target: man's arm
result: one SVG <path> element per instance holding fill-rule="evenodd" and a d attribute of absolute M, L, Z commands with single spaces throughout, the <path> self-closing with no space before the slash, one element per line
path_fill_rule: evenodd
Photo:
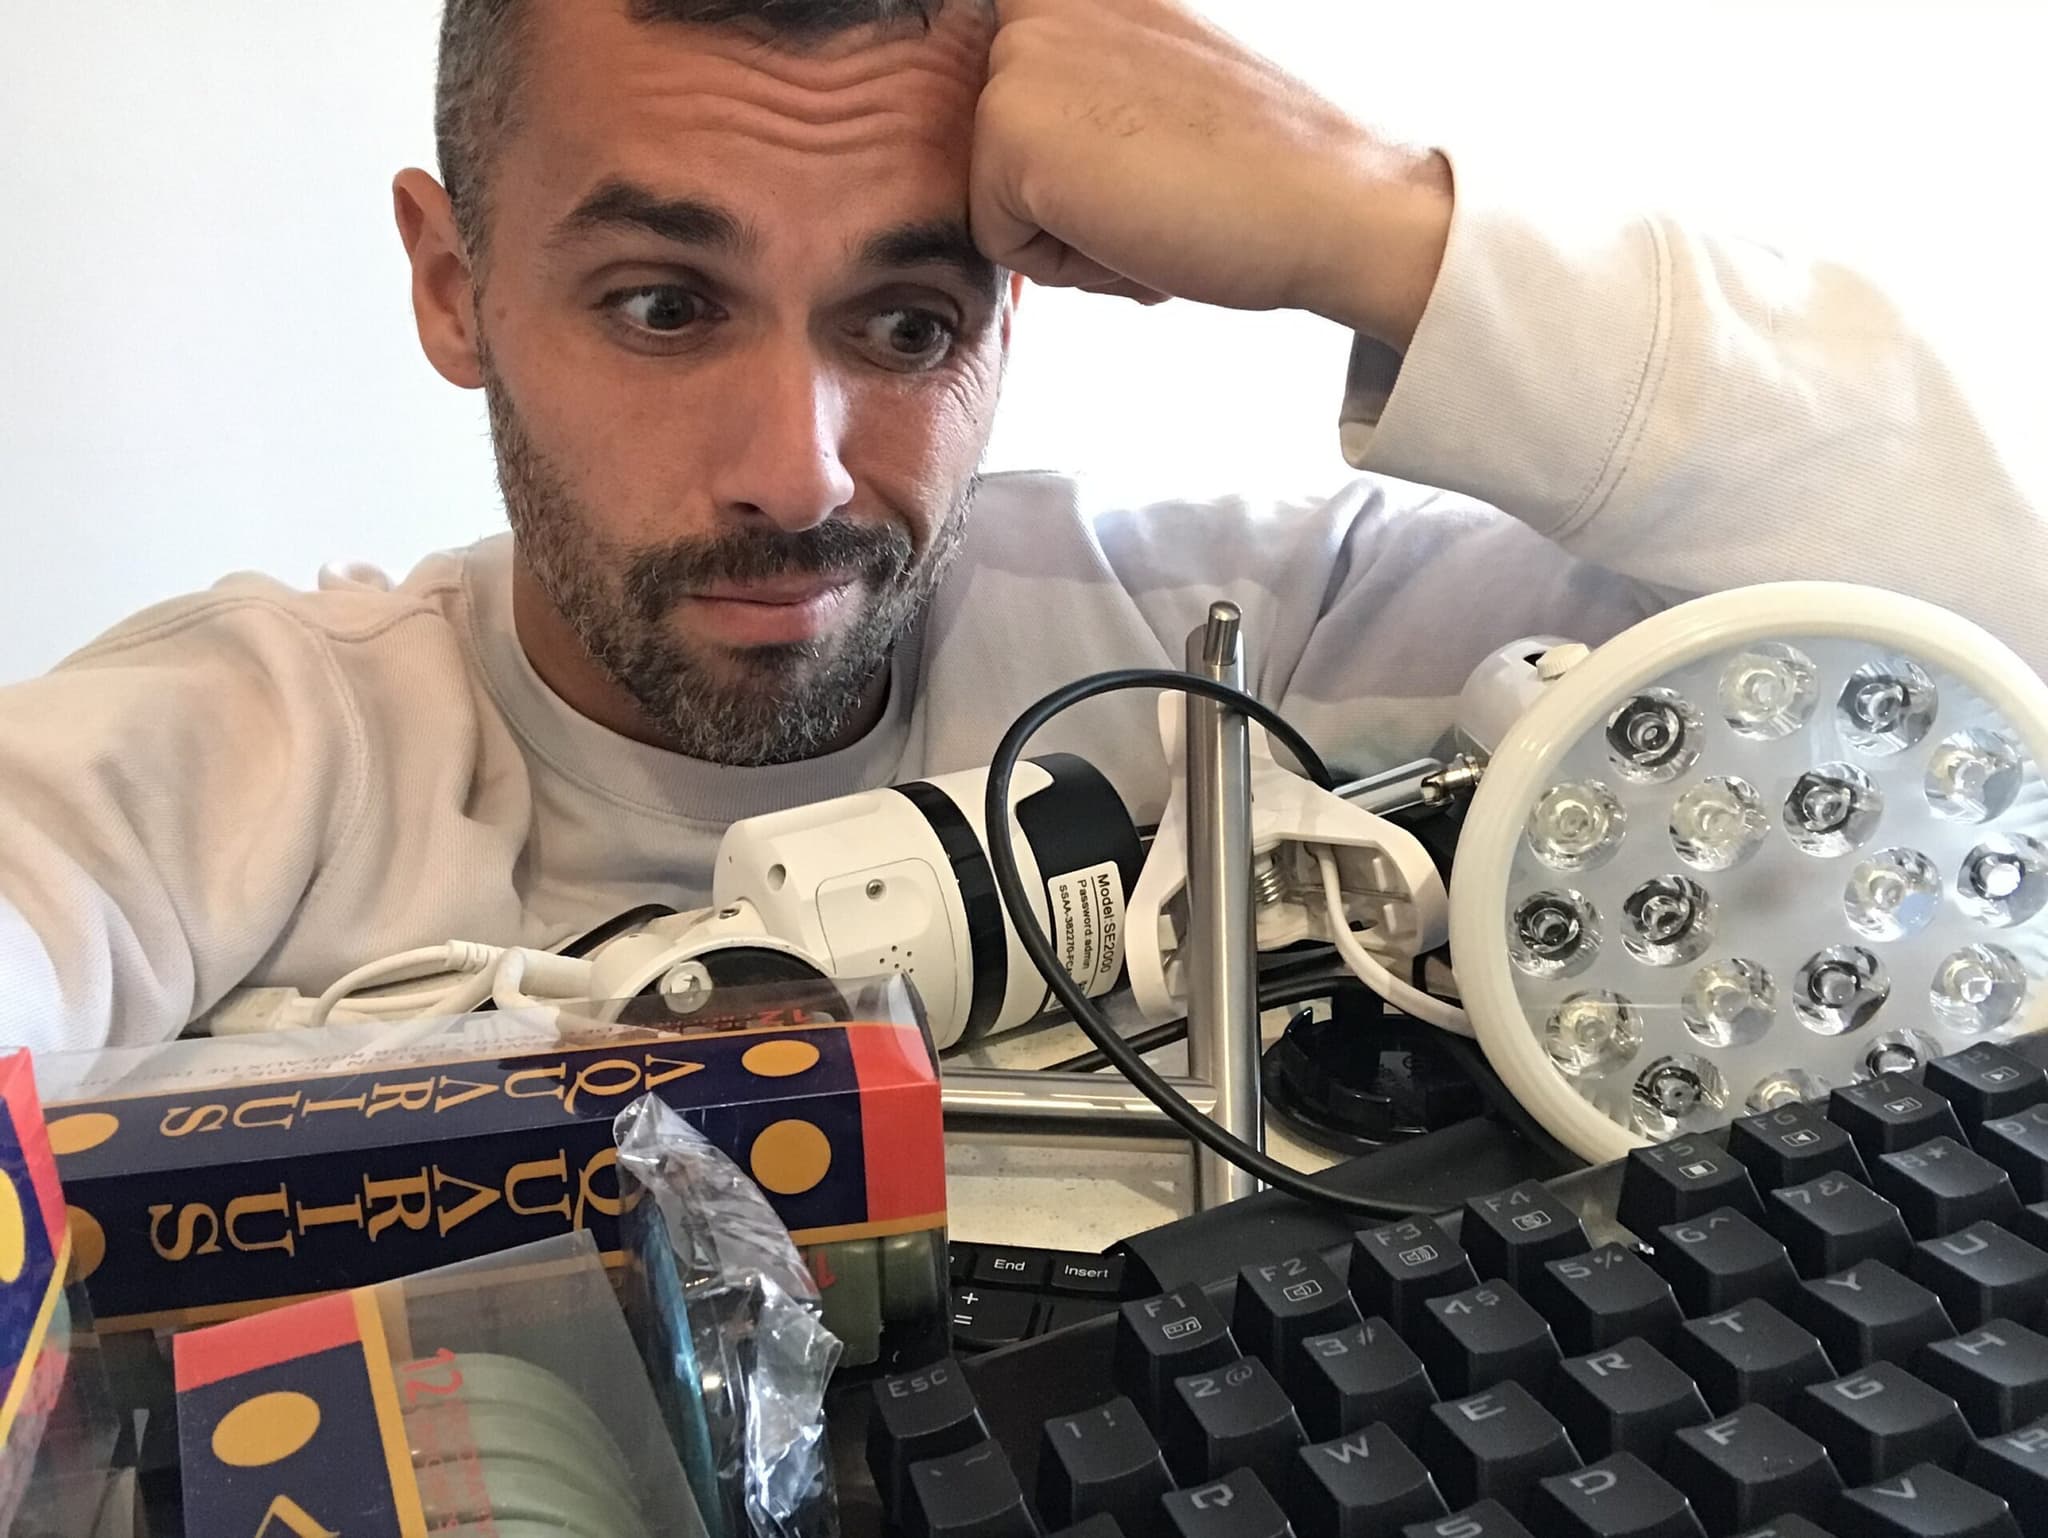
<path fill-rule="evenodd" d="M 0 1045 L 53 1049 L 162 1042 L 254 970 L 288 923 L 361 797 L 360 745 L 332 661 L 318 639 L 264 603 L 202 597 L 128 625 L 44 678 L 0 689 Z"/>
<path fill-rule="evenodd" d="M 1438 155 L 1388 144 L 1173 0 L 998 0 L 1002 20 L 976 134 L 974 222 L 985 251 L 1038 281 L 1236 306 L 1311 309 L 1359 333 L 1346 445 L 1358 466 L 1469 494 L 1508 511 L 1591 567 L 1622 576 L 1620 614 L 1645 593 L 1666 600 L 1771 578 L 1826 577 L 1885 585 L 1942 603 L 1983 623 L 2048 670 L 2048 621 L 2031 595 L 2048 563 L 2048 524 L 2002 460 L 1962 382 L 1875 286 L 1851 273 L 1647 219 L 1570 232 L 1518 216 Z M 1441 553 L 1471 581 L 1471 546 Z"/>
<path fill-rule="evenodd" d="M 1357 467 L 1452 488 L 1501 507 L 1582 559 L 1678 596 L 1794 576 L 1865 582 L 1923 596 L 1985 624 L 2035 665 L 2048 670 L 2048 620 L 2031 596 L 2048 564 L 2048 524 L 1989 434 L 1967 384 L 1879 287 L 1850 269 L 1698 233 L 1659 217 L 1568 225 L 1526 218 L 1462 173 L 1456 219 L 1440 279 L 1404 360 L 1365 340 L 1356 349 L 1345 433 L 1346 454 Z"/>

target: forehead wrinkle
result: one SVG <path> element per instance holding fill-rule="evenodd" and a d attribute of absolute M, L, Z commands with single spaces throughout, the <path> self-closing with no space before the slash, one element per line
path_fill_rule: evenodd
<path fill-rule="evenodd" d="M 587 122 L 589 102 L 608 102 L 625 111 L 687 112 L 692 105 L 720 101 L 743 103 L 795 122 L 821 126 L 903 106 L 909 96 L 929 115 L 970 129 L 988 58 L 986 23 L 947 26 L 878 38 L 870 27 L 801 51 L 753 39 L 727 29 L 632 24 L 631 46 L 563 47 L 561 68 L 538 71 L 535 88 L 552 101 L 558 123 Z"/>

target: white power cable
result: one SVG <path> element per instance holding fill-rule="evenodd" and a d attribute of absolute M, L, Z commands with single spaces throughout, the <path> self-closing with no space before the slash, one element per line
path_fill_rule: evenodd
<path fill-rule="evenodd" d="M 449 973 L 468 974 L 486 973 L 498 960 L 503 948 L 465 941 L 451 941 L 443 945 L 426 947 L 379 959 L 352 970 L 334 983 L 313 1003 L 305 1023 L 312 1028 L 324 1025 L 338 1005 L 364 989 Z M 385 1013 L 380 1001 L 368 1001 L 368 1007 L 358 1006 L 360 1012 Z"/>
<path fill-rule="evenodd" d="M 580 1000 L 590 996 L 594 968 L 588 960 L 558 956 L 549 952 L 514 947 L 504 952 L 497 961 L 490 982 L 490 996 L 501 1010 L 530 1010 L 547 1007 L 546 1001 L 527 992 L 530 978 L 532 987 L 554 1000 Z"/>
<path fill-rule="evenodd" d="M 1365 948 L 1354 933 L 1343 900 L 1339 869 L 1334 851 L 1327 845 L 1307 845 L 1318 865 L 1327 909 L 1332 941 L 1345 964 L 1368 988 L 1411 1017 L 1458 1035 L 1472 1037 L 1475 1032 L 1464 1010 L 1424 992 L 1399 978 Z"/>

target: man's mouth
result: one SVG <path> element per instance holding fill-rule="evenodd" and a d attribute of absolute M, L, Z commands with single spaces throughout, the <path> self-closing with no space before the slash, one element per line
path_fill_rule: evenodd
<path fill-rule="evenodd" d="M 772 579 L 760 582 L 716 584 L 696 592 L 686 603 L 685 612 L 694 611 L 713 639 L 738 647 L 797 644 L 817 639 L 836 622 L 858 588 L 858 578 L 844 572 Z"/>

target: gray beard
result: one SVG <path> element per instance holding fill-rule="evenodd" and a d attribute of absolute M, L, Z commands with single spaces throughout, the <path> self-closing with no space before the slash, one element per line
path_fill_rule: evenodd
<path fill-rule="evenodd" d="M 979 477 L 969 480 L 921 557 L 902 524 L 870 525 L 836 517 L 796 534 L 750 528 L 631 552 L 607 547 L 559 473 L 531 438 L 486 353 L 481 364 L 501 491 L 519 551 L 539 586 L 598 666 L 634 700 L 666 747 L 694 759 L 732 766 L 765 766 L 814 758 L 845 737 L 868 702 L 870 687 L 933 599 L 959 547 Z M 746 648 L 717 670 L 670 630 L 664 621 L 685 594 L 715 582 L 749 582 L 789 573 L 858 572 L 864 607 L 829 642 Z"/>

